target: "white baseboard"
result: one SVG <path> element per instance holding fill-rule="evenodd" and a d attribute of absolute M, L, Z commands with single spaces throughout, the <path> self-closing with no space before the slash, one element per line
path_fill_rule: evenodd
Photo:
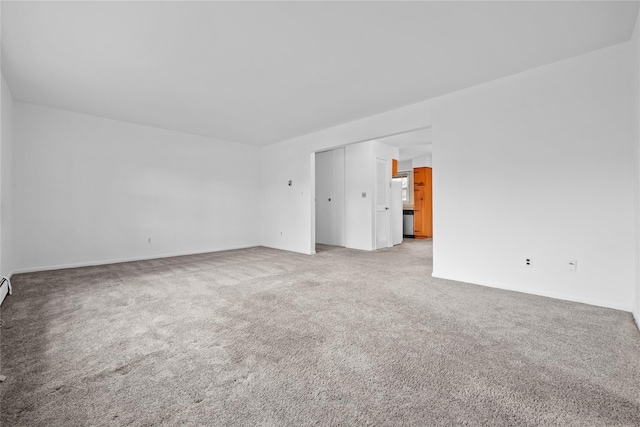
<path fill-rule="evenodd" d="M 8 293 L 8 284 L 9 283 L 5 282 L 0 286 L 0 305 L 1 305 Z"/>
<path fill-rule="evenodd" d="M 152 255 L 114 259 L 76 263 L 65 264 L 61 265 L 53 265 L 37 267 L 21 268 L 14 270 L 12 274 L 28 273 L 35 272 L 57 270 L 75 268 L 95 266 L 131 262 L 158 259 L 182 256 L 202 254 L 208 253 L 251 248 L 261 246 L 258 244 L 253 245 L 219 248 L 207 250 L 180 252 L 165 254 Z"/>
<path fill-rule="evenodd" d="M 305 250 L 300 250 L 280 247 L 273 245 L 262 244 L 261 246 L 272 249 L 280 250 L 288 252 L 297 253 L 305 255 L 312 255 L 316 253 L 315 251 Z"/>
<path fill-rule="evenodd" d="M 534 289 L 524 288 L 518 288 L 508 287 L 493 283 L 482 283 L 464 278 L 441 275 L 434 272 L 431 277 L 455 281 L 476 285 L 518 292 L 546 297 L 562 300 L 586 304 L 601 307 L 614 309 L 629 312 L 633 312 L 633 306 L 615 303 L 606 301 L 594 300 L 587 298 L 575 297 L 575 296 L 549 292 L 541 292 Z"/>
<path fill-rule="evenodd" d="M 1 305 L 5 298 L 9 293 L 11 289 L 10 286 L 10 281 L 14 273 L 10 272 L 5 276 L 4 277 L 10 280 L 9 281 L 4 281 L 4 282 L 0 287 L 0 305 Z"/>

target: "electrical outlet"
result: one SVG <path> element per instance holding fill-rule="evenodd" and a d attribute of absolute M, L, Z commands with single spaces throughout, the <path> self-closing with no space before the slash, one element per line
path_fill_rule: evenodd
<path fill-rule="evenodd" d="M 527 267 L 531 267 L 532 265 L 532 259 L 530 258 L 525 258 L 525 266 Z"/>
<path fill-rule="evenodd" d="M 569 260 L 568 263 L 568 268 L 570 272 L 576 272 L 577 270 L 577 260 Z"/>
<path fill-rule="evenodd" d="M 362 192 L 362 198 L 366 198 L 366 192 Z"/>
<path fill-rule="evenodd" d="M 148 243 L 151 243 L 151 238 L 148 238 Z"/>

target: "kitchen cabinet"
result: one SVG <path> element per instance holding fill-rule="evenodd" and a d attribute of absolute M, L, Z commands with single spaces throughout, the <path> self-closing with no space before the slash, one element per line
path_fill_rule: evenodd
<path fill-rule="evenodd" d="M 426 167 L 414 168 L 414 234 L 416 238 L 428 238 L 433 237 L 432 188 L 432 168 Z"/>

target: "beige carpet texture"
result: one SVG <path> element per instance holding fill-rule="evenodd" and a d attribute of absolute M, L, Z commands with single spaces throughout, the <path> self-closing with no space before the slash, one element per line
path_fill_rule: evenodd
<path fill-rule="evenodd" d="M 198 255 L 17 275 L 13 279 L 14 295 L 5 299 L 0 315 L 1 374 L 8 376 L 1 386 L 1 426 L 540 426 L 640 426 L 640 335 L 630 313 L 491 288 L 432 278 L 432 242 L 407 240 L 402 245 L 372 253 L 324 246 L 316 255 L 306 256 L 262 247 Z"/>

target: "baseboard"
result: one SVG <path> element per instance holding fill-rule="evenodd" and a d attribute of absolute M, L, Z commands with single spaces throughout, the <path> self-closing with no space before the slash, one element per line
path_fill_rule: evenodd
<path fill-rule="evenodd" d="M 302 254 L 305 255 L 312 255 L 316 253 L 317 252 L 308 250 L 307 251 L 301 250 L 296 250 L 288 248 L 278 247 L 274 245 L 270 245 L 262 244 L 263 247 L 273 249 L 289 252 Z"/>
<path fill-rule="evenodd" d="M 9 283 L 5 282 L 0 286 L 0 305 L 1 305 L 8 293 L 8 284 Z"/>
<path fill-rule="evenodd" d="M 0 287 L 0 305 L 2 304 L 5 298 L 9 293 L 9 283 L 5 281 Z M 10 281 L 14 273 L 14 271 L 10 272 L 5 276 L 3 276 L 9 279 L 9 281 Z"/>
<path fill-rule="evenodd" d="M 158 259 L 201 254 L 234 250 L 253 248 L 261 245 L 255 243 L 254 245 L 238 246 L 205 250 L 184 252 L 180 252 L 164 254 L 114 259 L 76 263 L 27 268 L 17 269 L 12 272 L 12 274 L 17 274 L 56 270 L 86 267 L 113 264 Z"/>
<path fill-rule="evenodd" d="M 604 301 L 592 300 L 592 299 L 576 297 L 568 295 L 550 292 L 541 292 L 534 289 L 507 287 L 493 283 L 491 283 L 472 281 L 467 278 L 454 277 L 441 275 L 434 272 L 431 277 L 461 282 L 476 285 L 499 289 L 546 297 L 562 300 L 586 304 L 601 307 L 614 309 L 629 312 L 633 312 L 633 307 L 628 305 L 620 304 Z"/>

